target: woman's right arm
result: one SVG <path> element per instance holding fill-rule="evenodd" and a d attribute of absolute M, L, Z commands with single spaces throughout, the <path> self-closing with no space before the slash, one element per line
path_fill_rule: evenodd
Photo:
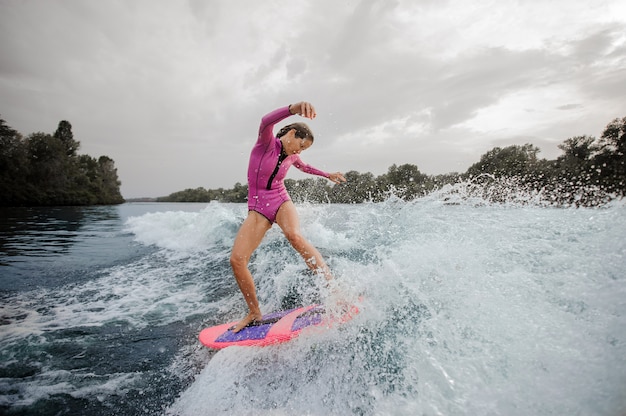
<path fill-rule="evenodd" d="M 289 105 L 275 110 L 269 113 L 262 117 L 261 123 L 259 129 L 258 142 L 268 142 L 274 139 L 273 126 L 282 120 L 292 115 L 289 109 Z"/>
<path fill-rule="evenodd" d="M 311 103 L 304 101 L 277 109 L 263 116 L 259 129 L 258 142 L 262 142 L 266 143 L 270 141 L 274 138 L 273 128 L 275 124 L 288 117 L 296 114 L 311 119 L 316 118 L 316 112 L 314 107 Z"/>
<path fill-rule="evenodd" d="M 306 118 L 313 119 L 316 117 L 316 112 L 314 106 L 308 102 L 303 101 L 295 104 L 290 105 L 289 107 L 291 114 L 297 114 L 301 116 Z"/>

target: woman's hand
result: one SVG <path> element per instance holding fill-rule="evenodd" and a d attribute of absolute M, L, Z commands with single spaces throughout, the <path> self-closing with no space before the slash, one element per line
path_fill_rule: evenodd
<path fill-rule="evenodd" d="M 338 172 L 334 173 L 330 173 L 328 177 L 328 179 L 337 184 L 339 184 L 343 182 L 347 182 L 347 181 L 343 175 L 342 173 Z"/>
<path fill-rule="evenodd" d="M 316 112 L 314 106 L 308 102 L 303 101 L 295 104 L 290 105 L 290 112 L 293 114 L 297 114 L 303 117 L 307 118 L 312 119 L 316 117 Z"/>

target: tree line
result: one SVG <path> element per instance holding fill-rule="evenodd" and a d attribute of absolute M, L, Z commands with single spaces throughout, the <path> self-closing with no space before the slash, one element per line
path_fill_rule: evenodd
<path fill-rule="evenodd" d="M 403 199 L 409 200 L 426 195 L 447 185 L 463 182 L 471 182 L 479 189 L 493 189 L 494 185 L 500 184 L 500 192 L 490 192 L 482 196 L 495 202 L 504 201 L 507 196 L 503 188 L 513 187 L 524 192 L 537 195 L 544 200 L 558 205 L 593 206 L 601 205 L 615 198 L 622 198 L 626 193 L 626 117 L 615 119 L 608 124 L 599 139 L 592 136 L 578 136 L 569 138 L 558 146 L 564 153 L 554 160 L 538 159 L 539 148 L 531 144 L 496 147 L 486 153 L 464 173 L 452 173 L 440 175 L 429 175 L 422 173 L 414 164 L 392 165 L 385 174 L 376 177 L 372 174 L 350 171 L 345 174 L 348 183 L 331 186 L 325 178 L 309 178 L 300 180 L 286 179 L 285 184 L 292 198 L 297 201 L 340 203 L 380 202 L 388 198 L 391 193 Z M 247 186 L 237 182 L 232 189 L 208 189 L 203 188 L 187 189 L 156 199 L 162 202 L 207 202 L 215 200 L 222 202 L 246 202 Z"/>
<path fill-rule="evenodd" d="M 105 155 L 96 159 L 88 155 L 78 155 L 80 142 L 74 139 L 71 124 L 64 120 L 59 123 L 56 131 L 52 135 L 40 132 L 34 133 L 26 137 L 7 125 L 5 120 L 0 119 L 0 206 L 32 206 L 117 204 L 125 202 L 119 190 L 121 183 L 118 178 L 117 171 L 113 160 Z"/>

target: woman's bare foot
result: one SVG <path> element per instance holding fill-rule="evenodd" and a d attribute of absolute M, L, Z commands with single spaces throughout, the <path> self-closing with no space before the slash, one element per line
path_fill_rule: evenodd
<path fill-rule="evenodd" d="M 250 324 L 258 320 L 262 320 L 262 314 L 260 313 L 256 313 L 250 312 L 249 314 L 236 325 L 233 327 L 232 332 L 236 333 Z"/>

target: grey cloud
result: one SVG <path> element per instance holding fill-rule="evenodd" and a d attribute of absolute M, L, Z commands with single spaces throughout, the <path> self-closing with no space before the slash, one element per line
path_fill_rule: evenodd
<path fill-rule="evenodd" d="M 568 104 L 557 107 L 557 109 L 562 110 L 573 110 L 583 108 L 583 106 L 582 104 L 578 104 L 572 103 L 573 104 Z"/>
<path fill-rule="evenodd" d="M 473 44 L 455 54 L 431 53 L 437 49 L 445 51 L 457 37 L 456 27 L 429 27 L 425 35 L 413 33 L 410 19 L 400 23 L 396 16 L 449 9 L 447 2 L 364 1 L 355 3 L 322 1 L 290 3 L 249 1 L 242 3 L 190 0 L 186 2 L 138 1 L 75 2 L 34 0 L 30 2 L 0 2 L 0 49 L 5 58 L 0 61 L 0 112 L 8 124 L 26 134 L 36 131 L 53 131 L 61 118 L 71 121 L 85 153 L 111 155 L 119 169 L 125 196 L 161 195 L 191 186 L 226 187 L 245 180 L 246 159 L 261 116 L 275 107 L 307 98 L 318 107 L 318 118 L 310 123 L 318 136 L 315 149 L 305 155 L 306 161 L 328 170 L 351 169 L 380 173 L 393 163 L 415 162 L 426 174 L 464 169 L 493 144 L 493 135 L 472 132 L 460 126 L 483 110 L 516 93 L 560 86 L 572 94 L 553 106 L 563 115 L 584 111 L 586 115 L 561 127 L 555 122 L 498 138 L 507 143 L 531 137 L 536 145 L 566 139 L 570 133 L 593 134 L 622 110 L 618 105 L 626 95 L 624 21 L 590 27 L 582 19 L 577 37 L 570 39 L 547 39 L 545 45 L 519 49 Z M 358 140 L 376 130 L 390 138 L 361 145 Z M 529 111 L 538 111 L 542 102 L 526 104 Z"/>

